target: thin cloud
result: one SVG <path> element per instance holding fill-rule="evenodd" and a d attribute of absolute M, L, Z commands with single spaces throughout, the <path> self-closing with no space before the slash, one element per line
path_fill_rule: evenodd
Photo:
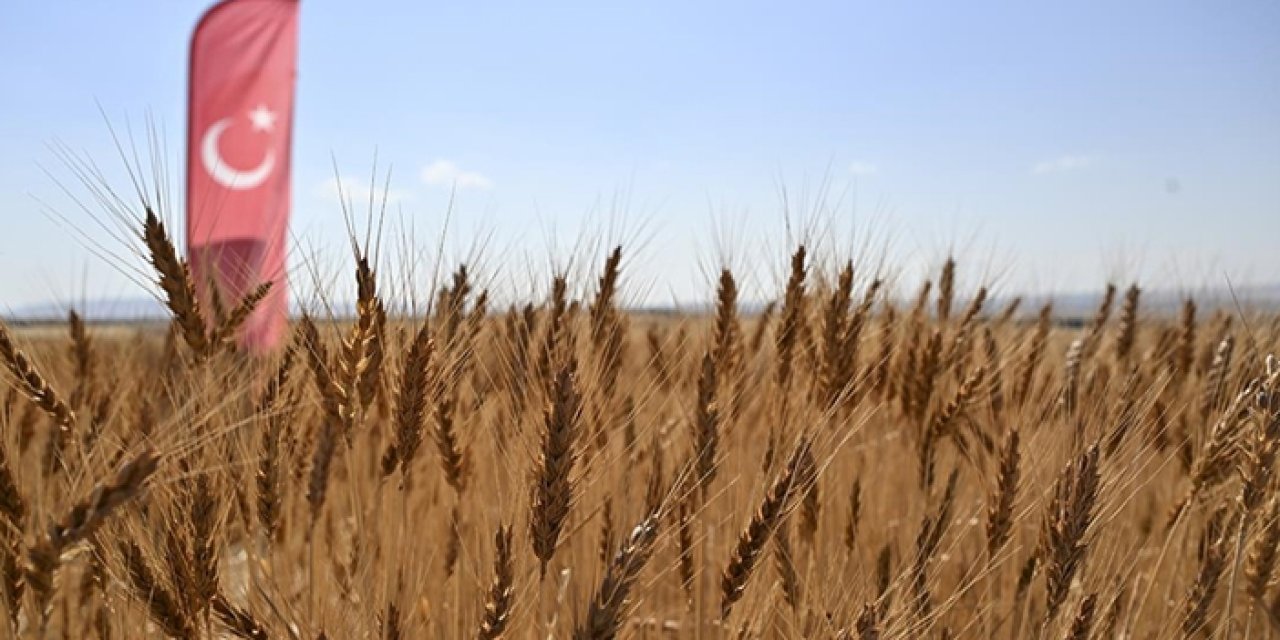
<path fill-rule="evenodd" d="M 451 187 L 455 186 L 459 189 L 477 189 L 484 190 L 492 188 L 494 184 L 492 180 L 479 172 L 463 170 L 452 161 L 444 160 L 437 160 L 424 167 L 421 174 L 424 182 L 429 185 Z"/>
<path fill-rule="evenodd" d="M 878 166 L 872 163 L 861 161 L 855 161 L 849 165 L 849 171 L 851 175 L 858 176 L 869 176 L 878 173 Z"/>
<path fill-rule="evenodd" d="M 316 194 L 320 197 L 337 201 L 344 200 L 348 203 L 356 206 L 367 205 L 371 196 L 375 207 L 379 207 L 384 201 L 388 204 L 394 204 L 412 199 L 412 193 L 403 189 L 387 188 L 382 183 L 372 187 L 368 177 L 358 178 L 346 176 L 328 178 L 317 187 Z"/>
<path fill-rule="evenodd" d="M 1064 155 L 1059 157 L 1038 162 L 1031 167 L 1031 173 L 1038 175 L 1074 171 L 1088 168 L 1094 164 L 1094 157 L 1085 155 Z"/>

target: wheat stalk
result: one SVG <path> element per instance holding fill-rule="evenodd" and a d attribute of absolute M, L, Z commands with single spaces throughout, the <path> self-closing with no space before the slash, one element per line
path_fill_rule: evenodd
<path fill-rule="evenodd" d="M 593 598 L 582 623 L 574 629 L 573 640 L 611 640 L 616 637 L 626 618 L 631 591 L 652 554 L 658 535 L 659 515 L 652 513 L 635 526 L 610 563 Z"/>
<path fill-rule="evenodd" d="M 530 535 L 534 553 L 540 563 L 540 574 L 545 577 L 547 566 L 554 554 L 561 531 L 573 500 L 573 468 L 577 459 L 576 449 L 579 430 L 580 396 L 576 387 L 575 362 L 570 360 L 561 366 L 554 379 L 552 399 L 544 412 L 541 460 L 533 480 L 533 495 L 531 504 Z"/>
<path fill-rule="evenodd" d="M 721 618 L 727 618 L 733 606 L 742 596 L 763 550 L 797 495 L 816 478 L 816 469 L 813 465 L 809 441 L 801 441 L 792 454 L 784 470 L 772 484 L 749 523 L 739 537 L 721 579 Z"/>
<path fill-rule="evenodd" d="M 159 456 L 149 448 L 138 454 L 122 465 L 112 477 L 95 485 L 90 492 L 50 525 L 44 535 L 29 549 L 26 568 L 24 572 L 26 582 L 36 596 L 37 607 L 43 617 L 48 615 L 46 608 L 52 597 L 54 575 L 61 563 L 61 556 L 69 547 L 88 538 L 102 525 L 113 511 L 141 494 L 147 481 L 159 466 Z"/>
<path fill-rule="evenodd" d="M 478 635 L 481 640 L 495 640 L 502 637 L 510 619 L 514 595 L 514 570 L 511 546 L 512 533 L 510 527 L 499 526 L 495 535 L 495 552 L 493 570 L 494 575 L 484 607 L 484 612 Z"/>
<path fill-rule="evenodd" d="M 206 321 L 199 306 L 194 282 L 189 267 L 185 261 L 180 259 L 163 223 L 148 206 L 144 222 L 142 238 L 148 250 L 150 261 L 157 274 L 157 283 L 166 296 L 166 304 L 172 314 L 179 333 L 196 358 L 201 359 L 208 355 L 210 343 L 206 331 Z"/>
<path fill-rule="evenodd" d="M 1083 563 L 1088 549 L 1086 535 L 1094 517 L 1093 511 L 1098 495 L 1100 479 L 1098 467 L 1099 450 L 1096 443 L 1068 463 L 1058 476 L 1041 532 L 1040 546 L 1046 579 L 1045 624 L 1053 619 L 1066 597 L 1072 581 Z"/>

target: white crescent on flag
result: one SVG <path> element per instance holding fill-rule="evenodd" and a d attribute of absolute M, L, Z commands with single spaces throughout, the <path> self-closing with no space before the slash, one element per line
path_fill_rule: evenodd
<path fill-rule="evenodd" d="M 253 169 L 241 171 L 234 168 L 225 162 L 221 156 L 218 145 L 221 134 L 231 125 L 232 118 L 222 118 L 209 127 L 202 139 L 201 146 L 201 157 L 205 170 L 213 180 L 225 188 L 235 190 L 246 190 L 258 187 L 269 177 L 274 167 L 275 159 L 273 151 L 268 149 L 259 165 Z M 255 129 L 259 128 L 257 119 L 255 116 Z"/>

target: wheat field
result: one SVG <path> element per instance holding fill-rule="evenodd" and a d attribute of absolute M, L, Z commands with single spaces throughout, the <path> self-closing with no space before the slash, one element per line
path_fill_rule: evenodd
<path fill-rule="evenodd" d="M 136 240 L 173 319 L 167 331 L 104 329 L 71 314 L 64 332 L 30 332 L 0 325 L 4 377 L 0 455 L 0 553 L 5 636 L 18 638 L 344 639 L 457 638 L 1280 638 L 1280 590 L 1274 584 L 1280 514 L 1275 468 L 1280 425 L 1280 317 L 1238 309 L 1199 312 L 1191 299 L 1171 318 L 1143 310 L 1140 284 L 1108 285 L 1097 313 L 1077 324 L 1060 323 L 1051 306 L 1020 308 L 1017 298 L 994 304 L 985 288 L 957 291 L 957 263 L 949 259 L 930 281 L 889 286 L 884 274 L 854 267 L 856 256 L 818 262 L 794 245 L 785 284 L 761 312 L 742 312 L 734 274 L 726 268 L 706 297 L 710 313 L 657 315 L 624 311 L 625 247 L 582 259 L 599 266 L 585 283 L 548 271 L 544 290 L 501 309 L 461 265 L 433 292 L 431 313 L 418 318 L 381 290 L 375 265 L 358 249 L 343 286 L 357 301 L 353 318 L 300 317 L 282 353 L 257 359 L 235 352 L 236 335 L 265 286 L 240 300 L 203 302 L 161 219 L 148 211 L 137 223 Z"/>

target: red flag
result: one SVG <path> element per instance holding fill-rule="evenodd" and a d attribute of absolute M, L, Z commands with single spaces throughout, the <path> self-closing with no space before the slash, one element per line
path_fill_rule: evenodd
<path fill-rule="evenodd" d="M 261 302 L 243 329 L 241 345 L 256 353 L 278 345 L 287 325 L 286 239 L 290 204 L 290 144 L 296 67 L 298 0 L 224 0 L 207 11 L 195 28 L 190 49 L 187 174 L 187 247 L 195 280 L 207 316 L 216 307 L 210 283 L 215 283 L 217 296 L 227 311 L 262 282 L 273 281 L 271 293 Z"/>

